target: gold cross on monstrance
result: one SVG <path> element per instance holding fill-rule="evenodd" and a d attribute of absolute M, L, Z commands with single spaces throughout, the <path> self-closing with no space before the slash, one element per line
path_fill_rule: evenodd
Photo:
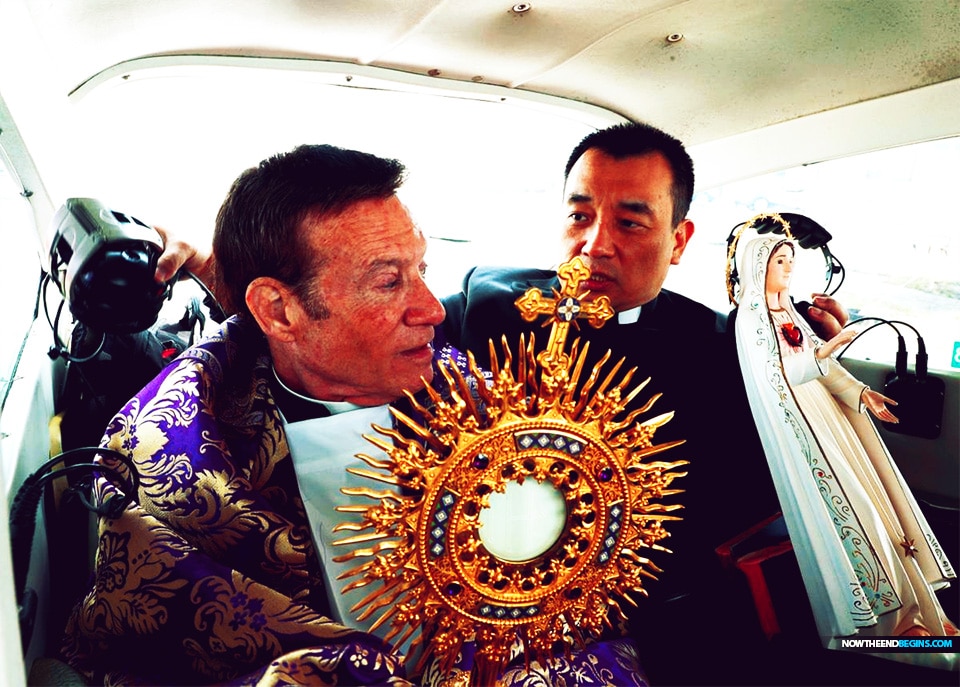
<path fill-rule="evenodd" d="M 591 292 L 580 290 L 581 284 L 589 278 L 591 273 L 579 256 L 570 261 L 561 265 L 557 271 L 561 287 L 560 291 L 553 290 L 554 297 L 545 297 L 539 288 L 532 288 L 514 302 L 524 320 L 531 322 L 541 315 L 551 316 L 543 325 L 552 324 L 547 347 L 537 358 L 546 367 L 565 362 L 564 347 L 571 323 L 578 319 L 585 319 L 593 328 L 598 328 L 615 314 L 607 296 L 603 295 L 591 301 L 582 300 Z"/>

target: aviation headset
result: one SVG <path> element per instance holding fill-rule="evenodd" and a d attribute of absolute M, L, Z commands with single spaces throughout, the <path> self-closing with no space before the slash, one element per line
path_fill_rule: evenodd
<path fill-rule="evenodd" d="M 165 299 L 169 297 L 172 283 L 158 284 L 153 280 L 157 261 L 163 249 L 163 242 L 156 230 L 135 218 L 112 210 L 96 200 L 87 198 L 69 198 L 54 218 L 55 234 L 50 251 L 50 279 L 58 286 L 76 320 L 100 332 L 113 333 L 140 332 L 154 324 Z"/>
<path fill-rule="evenodd" d="M 826 285 L 823 292 L 831 296 L 837 292 L 842 284 L 845 276 L 843 264 L 830 251 L 828 243 L 833 237 L 826 229 L 813 220 L 801 214 L 785 212 L 758 215 L 748 221 L 740 223 L 734 226 L 727 238 L 727 282 L 728 296 L 731 303 L 736 304 L 736 291 L 739 284 L 739 276 L 736 264 L 736 253 L 738 241 L 744 230 L 754 229 L 758 234 L 777 233 L 796 241 L 801 248 L 819 248 L 824 256 Z M 839 274 L 838 283 L 831 289 L 834 279 Z"/>

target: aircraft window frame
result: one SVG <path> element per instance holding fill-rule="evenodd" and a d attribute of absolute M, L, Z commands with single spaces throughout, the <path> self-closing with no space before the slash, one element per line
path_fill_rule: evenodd
<path fill-rule="evenodd" d="M 4 336 L 0 337 L 0 415 L 6 402 L 10 388 L 16 376 L 19 359 L 34 320 L 36 298 L 24 294 L 29 293 L 36 294 L 42 269 L 36 247 L 36 233 L 32 212 L 28 201 L 23 194 L 23 188 L 6 163 L 5 156 L 0 156 L 0 225 L 5 246 L 0 253 L 0 293 L 16 295 L 0 299 L 0 319 L 3 323 Z"/>
<path fill-rule="evenodd" d="M 834 236 L 828 245 L 846 270 L 844 280 L 835 297 L 850 310 L 851 318 L 872 317 L 904 321 L 919 329 L 929 356 L 929 370 L 960 369 L 960 282 L 955 265 L 960 264 L 960 238 L 949 212 L 955 179 L 960 178 L 960 137 L 951 137 L 890 148 L 788 169 L 696 192 L 690 213 L 697 230 L 679 266 L 672 269 L 665 285 L 723 312 L 731 309 L 725 290 L 726 239 L 734 226 L 764 212 L 797 212 L 816 220 Z M 853 344 L 846 356 L 881 362 L 894 362 L 897 333 L 883 325 Z M 800 253 L 792 293 L 799 301 L 826 286 L 823 257 L 818 249 Z M 911 369 L 918 346 L 913 332 L 900 326 L 907 344 Z"/>

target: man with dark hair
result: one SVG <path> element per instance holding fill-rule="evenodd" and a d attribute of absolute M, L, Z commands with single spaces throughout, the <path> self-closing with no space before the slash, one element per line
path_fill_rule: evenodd
<path fill-rule="evenodd" d="M 314 317 L 322 317 L 322 306 L 312 291 L 315 272 L 321 267 L 314 262 L 308 234 L 300 232 L 300 224 L 308 213 L 333 216 L 360 200 L 392 197 L 403 182 L 404 168 L 400 162 L 326 145 L 300 147 L 288 154 L 274 156 L 247 170 L 235 181 L 218 214 L 213 246 L 220 268 L 223 290 L 221 297 L 229 310 L 251 314 L 245 301 L 247 286 L 258 277 L 270 277 L 295 287 L 298 297 L 315 311 Z M 303 183 L 308 174 L 313 183 Z"/>
<path fill-rule="evenodd" d="M 657 152 L 664 157 L 673 174 L 671 189 L 673 204 L 672 222 L 675 226 L 685 219 L 691 203 L 694 187 L 694 174 L 692 161 L 681 142 L 663 131 L 644 123 L 626 123 L 595 131 L 585 136 L 571 152 L 564 169 L 564 179 L 568 179 L 574 166 L 581 157 L 590 150 L 599 151 L 616 160 L 621 160 Z"/>
<path fill-rule="evenodd" d="M 662 288 L 670 266 L 678 264 L 695 229 L 687 215 L 693 191 L 693 165 L 680 141 L 647 124 L 625 124 L 591 133 L 573 150 L 565 169 L 564 202 L 567 210 L 561 236 L 565 261 L 579 256 L 592 272 L 585 285 L 592 296 L 607 295 L 617 315 L 599 330 L 582 325 L 576 335 L 591 345 L 587 370 L 609 349 L 613 359 L 625 358 L 624 368 L 637 367 L 635 380 L 652 379 L 634 405 L 639 406 L 656 393 L 662 393 L 653 413 L 675 412 L 675 416 L 655 434 L 659 443 L 681 439 L 686 443 L 669 451 L 671 460 L 688 459 L 687 475 L 673 483 L 684 492 L 676 497 L 683 520 L 665 524 L 671 536 L 663 543 L 672 553 L 650 552 L 650 558 L 664 571 L 646 587 L 650 598 L 640 602 L 633 629 L 652 683 L 711 684 L 770 680 L 773 676 L 760 669 L 762 644 L 755 643 L 747 653 L 747 639 L 759 634 L 751 601 L 722 566 L 714 548 L 779 510 L 769 472 L 748 408 L 732 337 L 726 333 L 726 317 L 690 299 Z M 499 342 L 502 334 L 514 349 L 521 334 L 539 336 L 539 324 L 524 321 L 513 302 L 533 286 L 548 294 L 559 285 L 554 271 L 476 267 L 465 277 L 462 292 L 445 299 L 445 337 L 457 348 L 473 352 L 482 366 L 488 365 L 488 340 Z M 701 636 L 709 628 L 708 646 L 698 644 L 698 660 L 676 660 L 676 646 L 686 638 Z M 731 666 L 724 658 L 740 656 Z"/>

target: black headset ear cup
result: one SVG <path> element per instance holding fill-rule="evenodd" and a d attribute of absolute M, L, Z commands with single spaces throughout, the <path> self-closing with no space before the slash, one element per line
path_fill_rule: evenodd
<path fill-rule="evenodd" d="M 783 224 L 778 219 L 776 216 L 766 215 L 758 218 L 749 225 L 756 230 L 758 234 L 776 233 L 783 234 L 784 230 Z"/>
<path fill-rule="evenodd" d="M 784 212 L 779 214 L 790 224 L 790 230 L 801 248 L 823 248 L 832 239 L 832 235 L 823 227 L 815 221 L 801 214 Z"/>

